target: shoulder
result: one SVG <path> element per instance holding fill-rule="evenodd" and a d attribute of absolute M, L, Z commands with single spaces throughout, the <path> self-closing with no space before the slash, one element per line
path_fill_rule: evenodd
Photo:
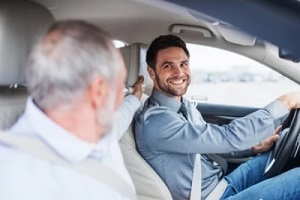
<path fill-rule="evenodd" d="M 124 199 L 114 189 L 99 182 L 74 171 L 70 168 L 59 166 L 42 159 L 38 159 L 31 155 L 15 149 L 0 146 L 0 183 L 1 193 L 0 195 L 1 199 L 12 199 L 16 200 L 23 199 L 46 199 L 66 199 L 72 199 L 76 200 L 83 199 L 98 199 L 100 195 L 106 199 Z M 74 188 L 80 188 L 80 190 L 74 190 Z"/>
<path fill-rule="evenodd" d="M 26 172 L 35 171 L 35 173 L 31 173 L 30 177 L 34 177 L 36 175 L 42 175 L 46 173 L 48 167 L 50 166 L 48 162 L 43 161 L 27 153 L 21 151 L 15 148 L 8 146 L 6 146 L 2 144 L 0 147 L 0 169 L 1 177 L 6 176 L 10 176 L 6 178 L 11 178 L 18 177 L 20 174 L 22 178 L 23 177 L 28 173 Z M 10 173 L 5 173 L 8 172 Z"/>
<path fill-rule="evenodd" d="M 142 134 L 143 135 L 149 137 L 154 137 L 155 133 L 159 133 L 163 131 L 167 130 L 171 127 L 179 125 L 183 123 L 184 123 L 180 115 L 169 107 L 162 106 L 158 104 L 153 104 L 149 105 L 145 104 L 145 106 L 141 113 L 138 114 L 135 118 L 135 131 L 136 135 Z"/>
<path fill-rule="evenodd" d="M 42 189 L 41 186 L 47 187 L 50 180 L 44 175 L 47 174 L 47 164 L 42 162 L 38 162 L 34 157 L 27 154 L 16 149 L 6 146 L 0 145 L 0 178 L 1 198 L 4 197 L 10 199 L 22 199 L 12 191 L 18 191 L 18 194 L 22 194 L 23 198 L 27 199 L 32 198 L 34 199 L 43 198 L 40 190 Z"/>
<path fill-rule="evenodd" d="M 149 122 L 154 121 L 161 119 L 172 118 L 176 115 L 176 112 L 168 107 L 162 106 L 155 102 L 150 104 L 148 101 L 146 101 L 143 108 L 137 115 L 135 119 L 136 121 L 141 122 L 150 120 L 151 121 Z"/>

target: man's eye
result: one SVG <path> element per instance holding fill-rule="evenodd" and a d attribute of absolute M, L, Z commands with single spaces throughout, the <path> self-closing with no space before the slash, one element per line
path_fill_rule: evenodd
<path fill-rule="evenodd" d="M 172 66 L 168 64 L 169 65 L 164 65 L 163 68 L 170 68 Z"/>
<path fill-rule="evenodd" d="M 181 63 L 181 65 L 179 66 L 183 67 L 187 67 L 188 65 L 188 63 L 186 61 L 185 63 Z"/>

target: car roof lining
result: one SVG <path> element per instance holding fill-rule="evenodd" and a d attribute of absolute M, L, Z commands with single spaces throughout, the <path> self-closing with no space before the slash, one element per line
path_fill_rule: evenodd
<path fill-rule="evenodd" d="M 110 33 L 114 39 L 121 40 L 128 44 L 137 43 L 149 44 L 156 36 L 170 33 L 170 26 L 174 24 L 183 24 L 191 26 L 196 26 L 205 28 L 212 32 L 213 37 L 203 37 L 203 33 L 192 32 L 185 30 L 178 34 L 181 37 L 188 43 L 200 44 L 220 48 L 244 55 L 266 65 L 263 59 L 267 53 L 274 53 L 273 57 L 278 56 L 278 51 L 267 52 L 269 43 L 257 38 L 253 44 L 254 38 L 243 35 L 244 33 L 237 32 L 236 36 L 241 38 L 237 39 L 228 37 L 221 28 L 217 28 L 214 24 L 216 20 L 223 25 L 228 23 L 215 19 L 221 14 L 209 17 L 210 12 L 200 13 L 191 10 L 180 6 L 174 5 L 166 1 L 147 0 L 65 0 L 33 0 L 47 7 L 52 13 L 56 20 L 75 18 L 88 21 L 104 29 Z M 216 12 L 221 12 L 220 9 L 224 6 L 212 7 L 212 3 L 204 0 L 200 0 L 201 5 L 208 7 L 210 11 L 217 8 Z M 281 59 L 277 60 L 287 65 L 295 65 L 290 61 L 286 62 Z M 287 75 L 294 80 L 300 78 L 293 75 Z M 239 30 L 235 29 L 230 34 Z M 242 5 L 238 4 L 237 8 Z M 203 14 L 204 18 L 200 18 Z"/>

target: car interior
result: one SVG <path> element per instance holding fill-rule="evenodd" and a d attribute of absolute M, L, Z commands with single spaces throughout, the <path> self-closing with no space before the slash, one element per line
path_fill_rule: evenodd
<path fill-rule="evenodd" d="M 126 90 L 130 90 L 140 74 L 145 77 L 145 93 L 142 98 L 142 102 L 151 94 L 152 82 L 147 73 L 145 58 L 147 47 L 153 39 L 160 35 L 167 34 L 176 34 L 189 43 L 207 46 L 225 50 L 239 54 L 261 63 L 295 82 L 300 84 L 300 65 L 295 57 L 291 58 L 281 50 L 278 46 L 259 37 L 250 34 L 224 21 L 215 18 L 206 14 L 165 1 L 153 0 L 60 0 L 1 0 L 0 5 L 0 128 L 4 130 L 10 127 L 17 119 L 24 110 L 27 96 L 26 85 L 24 76 L 27 57 L 33 44 L 48 26 L 56 20 L 73 19 L 85 20 L 98 26 L 110 33 L 114 40 L 122 41 L 123 45 L 120 49 L 122 53 L 127 69 Z M 139 154 L 136 148 L 133 129 L 131 125 L 120 141 L 125 164 L 135 184 L 138 199 L 173 199 L 167 187 L 151 167 Z M 205 102 L 196 102 L 196 106 L 207 122 L 216 123 L 221 125 L 229 123 L 233 119 L 244 116 L 258 109 L 259 107 L 212 104 Z M 245 160 L 230 160 L 234 163 L 241 163 Z"/>

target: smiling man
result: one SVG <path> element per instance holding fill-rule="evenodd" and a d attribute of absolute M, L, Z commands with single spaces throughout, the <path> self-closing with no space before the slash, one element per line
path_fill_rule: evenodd
<path fill-rule="evenodd" d="M 188 52 L 180 48 L 176 47 L 169 47 L 169 48 L 161 50 L 157 56 L 157 65 L 162 67 L 154 68 L 149 67 L 148 72 L 150 76 L 154 80 L 154 87 L 159 91 L 173 96 L 179 101 L 181 100 L 181 96 L 186 93 L 188 86 L 190 82 L 189 57 Z M 179 67 L 175 67 L 175 65 L 179 64 Z"/>
<path fill-rule="evenodd" d="M 184 41 L 174 35 L 164 35 L 155 39 L 148 48 L 146 60 L 148 65 L 148 72 L 154 83 L 153 93 L 145 103 L 144 108 L 135 118 L 135 130 L 137 146 L 140 153 L 166 183 L 174 199 L 189 199 L 191 190 L 193 172 L 196 154 L 201 154 L 202 177 L 202 186 L 201 190 L 202 199 L 206 199 L 211 194 L 217 195 L 213 199 L 300 199 L 300 169 L 296 168 L 273 178 L 264 180 L 263 173 L 268 156 L 268 153 L 261 152 L 267 151 L 278 138 L 278 135 L 271 135 L 278 132 L 276 128 L 281 124 L 291 109 L 300 108 L 300 93 L 291 93 L 283 95 L 265 107 L 243 118 L 233 120 L 229 125 L 220 126 L 204 122 L 200 112 L 187 100 L 181 96 L 186 93 L 191 77 L 189 66 L 189 52 Z M 259 155 L 240 166 L 230 174 L 226 175 L 226 160 L 215 154 L 225 154 L 230 152 L 234 155 L 253 155 L 253 153 L 263 153 Z M 261 141 L 268 141 L 260 145 L 256 145 Z"/>

